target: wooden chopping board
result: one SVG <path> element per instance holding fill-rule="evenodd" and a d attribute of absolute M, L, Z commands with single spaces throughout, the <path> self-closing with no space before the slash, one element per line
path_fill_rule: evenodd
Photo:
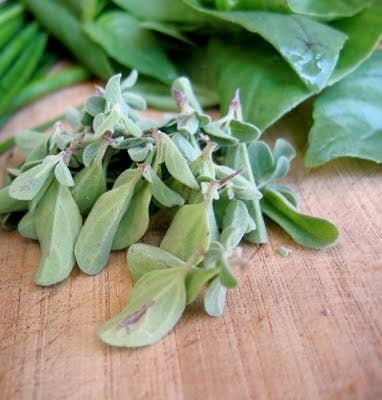
<path fill-rule="evenodd" d="M 126 265 L 125 252 L 114 252 L 107 268 L 95 277 L 86 276 L 76 270 L 66 282 L 50 288 L 41 288 L 34 285 L 32 279 L 39 257 L 38 244 L 20 237 L 16 232 L 0 232 L 0 301 L 0 396 L 1 400 L 116 399 L 164 399 L 168 400 L 197 399 L 310 399 L 382 399 L 382 165 L 354 160 L 340 160 L 313 170 L 305 169 L 299 157 L 294 163 L 288 182 L 299 195 L 302 210 L 331 220 L 339 227 L 341 237 L 336 247 L 321 251 L 304 249 L 295 244 L 275 225 L 269 226 L 270 242 L 265 246 L 242 245 L 243 255 L 236 268 L 241 283 L 239 288 L 230 291 L 224 317 L 214 318 L 205 315 L 200 300 L 189 307 L 175 329 L 161 341 L 153 346 L 136 350 L 111 348 L 99 341 L 95 334 L 96 327 L 123 308 L 132 284 Z M 0 133 L 0 141 L 22 128 L 30 127 L 60 114 L 70 105 L 79 105 L 95 88 L 90 82 L 50 96 L 19 112 Z M 300 150 L 307 130 L 304 114 L 287 117 L 267 134 L 268 138 L 289 137 Z M 293 249 L 289 258 L 278 255 L 277 250 L 281 245 Z M 0 168 L 4 168 L 7 157 L 1 157 Z M 154 231 L 147 239 L 155 241 L 157 235 Z"/>

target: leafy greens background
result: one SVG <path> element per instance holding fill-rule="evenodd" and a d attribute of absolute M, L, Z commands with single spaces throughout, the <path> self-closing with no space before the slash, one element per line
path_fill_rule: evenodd
<path fill-rule="evenodd" d="M 50 24 L 59 14 L 59 7 L 69 10 L 79 23 L 84 34 L 104 52 L 114 70 L 126 72 L 134 68 L 141 73 L 141 82 L 138 86 L 152 105 L 170 108 L 174 105 L 169 92 L 169 85 L 176 76 L 185 75 L 191 79 L 204 106 L 219 105 L 224 113 L 238 87 L 244 108 L 244 117 L 264 130 L 309 97 L 315 95 L 314 124 L 310 133 L 306 161 L 307 166 L 316 166 L 337 157 L 348 156 L 364 158 L 378 162 L 382 161 L 380 118 L 382 114 L 381 92 L 376 89 L 382 87 L 382 58 L 376 47 L 382 35 L 382 2 L 378 0 L 331 0 L 316 2 L 309 1 L 253 0 L 115 0 L 110 2 L 102 0 L 80 1 L 61 0 L 56 12 L 50 14 Z M 46 17 L 42 1 L 24 0 L 26 5 L 43 25 Z M 88 65 L 99 76 L 99 69 Z M 375 52 L 369 62 L 364 63 Z"/>

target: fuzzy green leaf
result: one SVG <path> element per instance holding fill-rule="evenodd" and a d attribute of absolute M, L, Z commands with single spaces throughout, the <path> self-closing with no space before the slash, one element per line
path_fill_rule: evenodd
<path fill-rule="evenodd" d="M 128 303 L 124 310 L 118 314 L 99 328 L 98 333 L 100 337 L 104 342 L 115 346 L 132 347 L 138 347 L 151 344 L 159 340 L 171 330 L 180 318 L 185 308 L 186 302 L 185 276 L 187 272 L 188 268 L 172 268 L 170 269 L 154 270 L 144 275 L 136 284 L 133 288 L 129 298 Z"/>
<path fill-rule="evenodd" d="M 298 243 L 304 246 L 317 249 L 325 248 L 334 244 L 338 237 L 338 230 L 333 224 L 323 219 L 318 218 L 299 213 L 284 197 L 274 190 L 266 188 L 263 192 L 263 197 L 261 201 L 261 206 L 264 213 L 278 224 Z"/>

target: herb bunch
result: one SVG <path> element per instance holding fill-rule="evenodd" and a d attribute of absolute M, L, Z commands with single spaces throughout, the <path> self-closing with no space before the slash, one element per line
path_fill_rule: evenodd
<path fill-rule="evenodd" d="M 116 74 L 78 109 L 70 109 L 66 115 L 67 125 L 56 123 L 50 135 L 28 131 L 19 133 L 15 140 L 26 158 L 20 166 L 8 169 L 8 185 L 0 190 L 0 213 L 4 227 L 16 227 L 22 236 L 38 241 L 41 248 L 41 259 L 35 277 L 35 283 L 44 287 L 66 280 L 76 263 L 85 274 L 97 274 L 106 266 L 111 251 L 128 248 L 127 257 L 128 266 L 136 283 L 131 292 L 126 308 L 102 326 L 97 333 L 104 342 L 117 346 L 137 347 L 154 343 L 170 331 L 181 316 L 186 306 L 202 294 L 206 312 L 214 317 L 223 313 L 227 290 L 237 286 L 238 280 L 233 271 L 232 261 L 242 239 L 255 243 L 266 243 L 267 237 L 264 215 L 274 220 L 298 243 L 313 248 L 324 248 L 336 242 L 338 231 L 329 221 L 298 213 L 296 196 L 291 189 L 277 182 L 288 173 L 295 151 L 287 141 L 279 138 L 272 149 L 260 138 L 260 130 L 254 125 L 243 120 L 239 94 L 235 95 L 226 115 L 216 120 L 204 113 L 187 79 L 179 78 L 172 84 L 172 92 L 180 111 L 159 124 L 150 120 L 142 113 L 146 106 L 145 100 L 132 90 L 138 75 L 134 70 L 125 80 Z M 151 217 L 162 209 L 171 209 L 171 222 L 158 247 L 138 242 L 147 231 Z"/>

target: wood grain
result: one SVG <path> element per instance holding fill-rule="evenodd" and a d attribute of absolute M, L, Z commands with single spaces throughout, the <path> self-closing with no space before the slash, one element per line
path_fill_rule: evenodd
<path fill-rule="evenodd" d="M 128 271 L 124 252 L 114 252 L 107 268 L 97 276 L 86 276 L 76 270 L 66 282 L 50 288 L 40 288 L 31 283 L 39 257 L 39 247 L 34 243 L 22 238 L 15 232 L 0 232 L 1 300 L 0 323 L 0 398 L 5 400 L 146 399 L 292 399 L 381 399 L 382 392 L 382 167 L 372 163 L 352 160 L 341 160 L 313 170 L 304 169 L 302 159 L 296 159 L 288 182 L 300 196 L 302 210 L 332 220 L 339 228 L 341 236 L 337 246 L 325 251 L 306 250 L 296 245 L 275 225 L 270 225 L 270 242 L 265 246 L 242 245 L 243 254 L 235 267 L 241 282 L 240 288 L 230 291 L 224 316 L 220 318 L 207 317 L 199 300 L 189 307 L 175 329 L 163 340 L 153 346 L 136 350 L 111 348 L 101 343 L 95 335 L 96 327 L 123 308 L 132 284 Z M 48 97 L 19 112 L 0 133 L 2 139 L 18 129 L 31 126 L 61 113 L 69 105 L 77 105 L 94 89 L 91 83 Z M 271 139 L 278 136 L 290 137 L 300 149 L 306 127 L 304 115 L 284 118 L 267 137 Z M 276 249 L 282 245 L 294 250 L 288 258 L 279 256 Z M 144 239 L 150 242 L 158 239 L 158 232 L 152 232 Z M 0 162 L 3 169 L 6 161 L 4 156 Z"/>

